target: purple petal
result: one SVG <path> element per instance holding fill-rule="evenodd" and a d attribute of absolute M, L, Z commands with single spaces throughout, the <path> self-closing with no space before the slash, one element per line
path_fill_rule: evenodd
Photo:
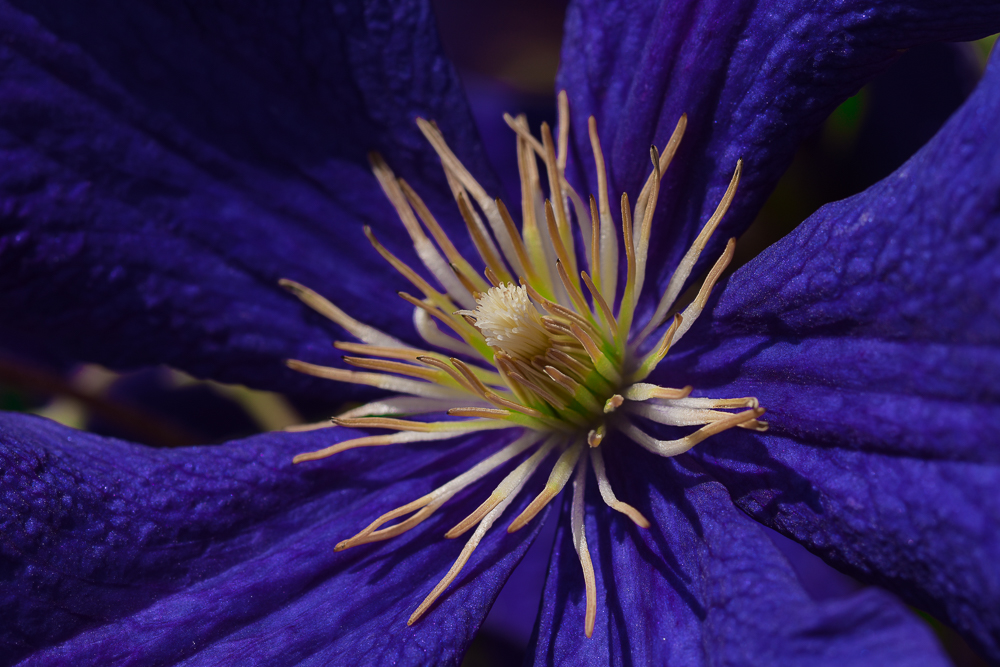
<path fill-rule="evenodd" d="M 330 444 L 352 433 L 334 430 L 307 434 L 270 434 L 218 446 L 168 450 L 147 448 L 74 431 L 43 419 L 0 413 L 0 454 L 3 471 L 0 612 L 6 620 L 0 638 L 6 659 L 46 665 L 171 664 L 185 660 L 198 664 L 256 661 L 263 664 L 320 661 L 329 663 L 438 661 L 456 665 L 503 583 L 534 537 L 541 522 L 511 536 L 501 529 L 491 531 L 442 600 L 411 628 L 405 624 L 410 613 L 450 567 L 465 541 L 440 538 L 489 492 L 480 487 L 395 541 L 333 552 L 333 545 L 364 527 L 382 513 L 417 498 L 474 464 L 503 442 L 495 435 L 436 444 L 350 451 L 323 461 L 292 466 L 292 455 Z"/>
<path fill-rule="evenodd" d="M 342 333 L 276 286 L 282 276 L 305 283 L 376 325 L 410 332 L 410 308 L 390 292 L 410 286 L 380 259 L 361 234 L 361 224 L 368 221 L 389 245 L 411 259 L 399 223 L 367 167 L 367 151 L 377 150 L 435 206 L 448 193 L 438 161 L 413 123 L 416 115 L 437 119 L 468 164 L 481 174 L 484 162 L 456 75 L 440 49 L 429 8 L 423 1 L 347 6 L 313 2 L 223 10 L 216 4 L 186 7 L 147 2 L 86 4 L 54 0 L 24 4 L 24 11 L 0 3 L 3 75 L 0 81 L 0 195 L 0 336 L 9 341 L 30 339 L 53 357 L 97 361 L 119 369 L 164 362 L 201 376 L 296 392 L 336 390 L 283 368 L 282 359 L 295 355 L 321 363 L 335 358 L 328 342 Z M 369 307 L 375 294 L 386 297 L 377 310 Z M 442 210 L 454 217 L 453 203 Z"/>
<path fill-rule="evenodd" d="M 995 120 L 1000 112 L 1000 61 L 994 57 L 979 88 L 936 138 L 893 175 L 856 197 L 827 206 L 733 277 L 712 313 L 711 324 L 692 329 L 686 351 L 663 371 L 681 375 L 704 395 L 756 396 L 768 410 L 771 430 L 767 435 L 725 434 L 697 449 L 742 508 L 858 578 L 883 585 L 955 627 L 986 657 L 1000 661 L 1000 497 L 1000 465 L 994 426 L 1000 418 L 1000 170 L 1000 132 Z"/>
<path fill-rule="evenodd" d="M 743 175 L 735 200 L 702 260 L 713 262 L 727 239 L 738 235 L 750 224 L 802 141 L 841 102 L 910 47 L 927 42 L 978 38 L 1000 30 L 1000 7 L 995 2 L 930 0 L 915 1 L 819 3 L 791 0 L 764 3 L 719 1 L 617 2 L 578 0 L 569 6 L 558 85 L 569 93 L 579 174 L 591 192 L 597 192 L 586 118 L 595 115 L 610 173 L 610 193 L 613 201 L 625 191 L 634 199 L 650 171 L 649 146 L 663 147 L 683 112 L 688 116 L 688 128 L 676 159 L 664 179 L 650 253 L 660 261 L 657 278 L 668 277 L 691 241 L 717 206 L 739 159 L 743 159 Z"/>
<path fill-rule="evenodd" d="M 896 665 L 947 665 L 929 629 L 891 596 L 875 588 L 829 600 L 814 600 L 806 593 L 788 562 L 761 528 L 733 505 L 725 488 L 698 469 L 653 456 L 624 438 L 606 444 L 610 479 L 619 497 L 636 505 L 653 524 L 645 531 L 607 509 L 595 492 L 591 496 L 586 529 L 597 576 L 597 624 L 591 640 L 583 635 L 583 579 L 564 515 L 548 577 L 535 654 L 536 664 L 569 664 Z"/>

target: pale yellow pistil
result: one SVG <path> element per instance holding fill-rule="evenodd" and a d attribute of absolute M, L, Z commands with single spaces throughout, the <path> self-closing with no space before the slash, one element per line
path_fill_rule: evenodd
<path fill-rule="evenodd" d="M 593 470 L 603 502 L 645 529 L 651 524 L 638 510 L 615 497 L 607 476 L 600 446 L 614 430 L 660 456 L 677 456 L 714 434 L 733 427 L 767 430 L 756 398 L 718 399 L 691 397 L 691 387 L 669 388 L 643 382 L 706 307 L 710 291 L 732 259 L 735 241 L 730 240 L 690 306 L 669 316 L 702 252 L 733 199 L 742 169 L 739 162 L 725 195 L 672 276 L 654 313 L 637 334 L 633 329 L 634 311 L 645 281 L 649 241 L 661 175 L 673 158 L 687 123 L 683 115 L 662 153 L 651 150 L 652 171 L 633 208 L 622 194 L 620 224 L 613 221 L 603 157 L 593 117 L 588 128 L 598 176 L 598 195 L 585 203 L 564 178 L 568 138 L 568 103 L 564 92 L 559 97 L 558 145 L 544 123 L 540 141 L 531 135 L 524 118 L 505 117 L 516 134 L 522 190 L 520 230 L 503 202 L 491 198 L 453 154 L 435 125 L 418 118 L 419 127 L 438 154 L 484 271 L 481 276 L 456 248 L 416 193 L 376 155 L 371 156 L 373 171 L 411 239 L 417 256 L 438 287 L 382 246 L 368 227 L 365 232 L 376 251 L 416 288 L 421 296 L 399 293 L 413 307 L 416 330 L 431 349 L 418 349 L 356 320 L 312 290 L 288 279 L 281 282 L 304 302 L 343 327 L 358 343 L 338 342 L 352 371 L 289 360 L 290 367 L 318 377 L 382 388 L 395 394 L 348 411 L 326 423 L 307 425 L 295 430 L 336 426 L 384 429 L 390 433 L 357 437 L 295 457 L 294 462 L 313 460 L 353 448 L 456 438 L 476 431 L 516 429 L 519 437 L 466 472 L 411 503 L 387 512 L 358 534 L 336 545 L 337 550 L 392 538 L 418 525 L 461 490 L 511 461 L 519 461 L 479 507 L 445 534 L 449 539 L 473 532 L 452 568 L 415 610 L 408 623 L 416 622 L 456 578 L 487 531 L 547 460 L 555 456 L 545 487 L 507 527 L 511 533 L 526 525 L 574 479 L 569 528 L 584 573 L 586 600 L 585 634 L 591 637 L 596 617 L 596 584 L 584 529 L 584 495 L 589 469 Z M 644 431 L 639 420 L 697 429 L 682 438 L 660 441 Z M 618 290 L 619 228 L 626 260 L 625 284 Z M 550 199 L 542 192 L 539 162 L 543 165 Z M 656 331 L 659 337 L 651 346 L 643 343 Z M 438 420 L 404 418 L 438 414 Z M 584 247 L 577 249 L 575 223 Z"/>

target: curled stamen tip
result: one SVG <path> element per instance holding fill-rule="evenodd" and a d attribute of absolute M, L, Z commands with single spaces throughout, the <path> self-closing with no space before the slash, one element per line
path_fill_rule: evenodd
<path fill-rule="evenodd" d="M 614 394 L 611 398 L 607 399 L 603 410 L 605 414 L 609 414 L 613 412 L 623 404 L 624 398 L 618 394 Z"/>
<path fill-rule="evenodd" d="M 349 544 L 350 540 L 346 540 L 336 544 L 333 551 L 338 552 L 345 550 L 352 545 Z"/>
<path fill-rule="evenodd" d="M 587 438 L 588 445 L 592 448 L 595 448 L 599 446 L 603 440 L 605 434 L 596 429 L 595 429 L 590 431 L 589 432 Z"/>

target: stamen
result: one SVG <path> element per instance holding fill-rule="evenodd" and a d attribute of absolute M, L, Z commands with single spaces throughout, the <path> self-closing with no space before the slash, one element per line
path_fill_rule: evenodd
<path fill-rule="evenodd" d="M 538 277 L 520 235 L 517 230 L 513 220 L 507 208 L 499 198 L 495 200 L 502 220 L 513 242 L 514 250 L 519 261 L 522 265 L 527 274 L 532 280 L 537 281 Z"/>
<path fill-rule="evenodd" d="M 653 315 L 648 323 L 636 338 L 633 344 L 637 346 L 654 330 L 662 323 L 664 317 L 677 298 L 699 258 L 702 251 L 729 207 L 735 195 L 742 171 L 742 160 L 738 160 L 734 174 L 728 187 L 723 197 L 712 216 L 707 222 L 692 245 L 682 259 L 670 280 L 666 289 Z"/>
<path fill-rule="evenodd" d="M 518 266 L 511 240 L 507 235 L 493 200 L 449 148 L 437 127 L 421 118 L 417 118 L 418 127 L 434 148 L 446 169 L 453 174 L 470 193 L 486 216 L 494 234 L 508 260 L 512 260 L 513 269 L 519 273 L 523 272 L 523 267 Z M 481 221 L 476 227 L 476 231 L 484 237 L 492 253 L 496 255 L 496 249 Z"/>
<path fill-rule="evenodd" d="M 415 360 L 420 356 L 434 353 L 408 347 L 391 347 L 372 345 L 364 343 L 355 343 L 340 341 L 335 341 L 333 344 L 336 349 L 357 354 L 364 354 L 368 356 L 402 360 Z"/>
<path fill-rule="evenodd" d="M 484 394 L 476 389 L 483 384 L 477 378 L 475 383 L 471 382 L 463 375 L 458 372 L 454 367 L 443 361 L 429 356 L 422 356 L 417 359 L 425 364 L 430 365 L 440 370 L 449 375 L 460 387 L 473 394 L 484 396 Z"/>
<path fill-rule="evenodd" d="M 645 383 L 636 383 L 625 389 L 622 394 L 626 400 L 633 401 L 644 401 L 653 398 L 678 399 L 687 397 L 693 389 L 690 385 L 680 389 L 672 388 L 667 388 Z"/>
<path fill-rule="evenodd" d="M 457 250 L 454 245 L 419 196 L 403 179 L 399 179 L 399 184 L 408 201 L 443 251 L 453 269 L 461 280 L 471 281 L 472 287 L 467 289 L 474 297 L 476 291 L 485 291 L 487 286 Z"/>
<path fill-rule="evenodd" d="M 658 170 L 661 175 L 666 172 L 678 149 L 687 126 L 687 114 L 682 114 L 677 123 L 668 142 L 658 160 L 659 169 Z M 653 177 L 652 171 L 637 199 L 635 218 L 642 219 L 647 206 L 655 207 L 656 197 L 650 197 Z"/>
<path fill-rule="evenodd" d="M 530 136 L 527 130 L 527 122 L 524 116 L 519 116 L 516 121 L 508 116 L 504 117 L 518 134 L 517 151 L 522 193 L 522 235 L 531 260 L 532 267 L 539 273 L 539 287 L 546 290 L 549 283 L 550 245 L 540 232 L 536 219 L 536 207 L 540 207 L 542 200 L 536 162 L 529 142 L 518 132 L 521 128 Z M 546 293 L 550 298 L 555 296 L 551 293 Z"/>
<path fill-rule="evenodd" d="M 596 125 L 596 120 L 592 115 L 588 121 L 588 128 L 595 164 L 598 182 L 600 229 L 600 272 L 595 271 L 595 278 L 599 278 L 599 288 L 606 301 L 613 305 L 617 291 L 618 259 L 619 253 L 617 236 L 611 215 L 606 168 Z"/>
<path fill-rule="evenodd" d="M 593 567 L 586 540 L 584 521 L 584 506 L 587 463 L 588 457 L 580 457 L 576 469 L 571 515 L 571 530 L 574 547 L 579 557 L 584 576 L 586 600 L 585 623 L 585 633 L 588 638 L 592 637 L 596 618 L 596 582 Z"/>
<path fill-rule="evenodd" d="M 570 261 L 570 255 L 568 254 L 567 245 L 562 237 L 562 233 L 559 227 L 558 218 L 554 210 L 551 200 L 545 200 L 545 213 L 548 230 L 554 246 L 558 261 L 568 264 Z"/>
<path fill-rule="evenodd" d="M 666 355 L 679 329 L 682 325 L 684 319 L 682 315 L 676 314 L 673 322 L 654 349 L 643 359 L 638 368 L 630 377 L 630 381 L 634 382 L 643 380 L 649 375 Z"/>
<path fill-rule="evenodd" d="M 529 522 L 561 491 L 568 481 L 574 470 L 575 465 L 583 449 L 582 443 L 567 448 L 558 459 L 552 470 L 544 488 L 533 500 L 518 517 L 514 519 L 507 529 L 507 533 L 514 533 Z"/>
<path fill-rule="evenodd" d="M 631 439 L 650 451 L 661 456 L 670 457 L 678 455 L 687 451 L 692 447 L 711 436 L 738 425 L 756 419 L 764 413 L 764 409 L 758 408 L 735 414 L 728 418 L 720 420 L 703 427 L 694 433 L 679 439 L 666 441 L 656 439 L 642 431 L 626 419 L 622 420 L 620 427 L 623 433 Z"/>
<path fill-rule="evenodd" d="M 466 544 L 450 570 L 418 607 L 407 621 L 407 625 L 413 625 L 430 607 L 458 575 L 485 534 L 499 516 L 507 507 L 520 489 L 518 488 L 483 518 L 473 535 Z"/>
<path fill-rule="evenodd" d="M 393 172 L 378 153 L 372 152 L 369 156 L 369 161 L 385 195 L 396 210 L 401 221 L 410 236 L 418 256 L 424 265 L 445 288 L 446 292 L 457 298 L 468 307 L 473 301 L 471 293 L 465 292 L 447 263 L 430 240 L 424 233 L 416 217 Z"/>
<path fill-rule="evenodd" d="M 504 422 L 486 419 L 482 420 L 423 422 L 385 417 L 370 417 L 348 418 L 334 417 L 332 421 L 342 426 L 356 428 L 381 428 L 402 431 L 425 432 L 443 432 L 454 431 L 469 432 L 509 428 L 513 425 Z"/>
<path fill-rule="evenodd" d="M 558 127 L 558 150 L 557 165 L 560 176 L 564 174 L 567 161 L 568 151 L 568 140 L 570 127 L 569 116 L 568 97 L 565 90 L 561 90 L 557 97 Z"/>
<path fill-rule="evenodd" d="M 436 290 L 404 262 L 400 260 L 383 246 L 376 238 L 370 227 L 366 225 L 362 227 L 365 235 L 378 253 L 394 268 L 405 277 L 419 290 L 423 293 L 426 298 L 439 307 L 448 308 L 450 301 L 446 296 Z"/>
<path fill-rule="evenodd" d="M 286 365 L 293 370 L 317 377 L 355 384 L 371 386 L 390 391 L 429 398 L 454 399 L 463 397 L 465 394 L 453 388 L 393 376 L 374 373 L 364 373 L 329 367 L 321 366 L 291 359 L 286 361 Z"/>
<path fill-rule="evenodd" d="M 601 410 L 601 404 L 584 384 L 580 384 L 551 365 L 544 366 L 544 372 L 551 378 L 567 390 L 573 398 L 582 404 L 584 408 L 588 409 L 591 413 L 595 413 Z"/>
<path fill-rule="evenodd" d="M 557 442 L 557 438 L 549 438 L 533 455 L 523 462 L 502 480 L 487 500 L 482 503 L 477 509 L 446 533 L 445 537 L 451 539 L 462 535 L 489 513 L 514 494 L 522 487 L 538 468 L 543 460 L 547 457 Z"/>
<path fill-rule="evenodd" d="M 575 337 L 587 351 L 593 361 L 595 369 L 606 379 L 613 385 L 619 385 L 622 379 L 618 371 L 606 356 L 599 349 L 591 337 L 580 327 L 576 323 L 571 323 L 570 329 Z"/>
<path fill-rule="evenodd" d="M 504 284 L 489 265 L 486 265 L 484 269 L 484 274 L 492 287 L 499 287 Z"/>
<path fill-rule="evenodd" d="M 404 292 L 397 292 L 398 296 L 412 305 L 425 311 L 430 315 L 450 328 L 466 342 L 475 349 L 477 353 L 487 361 L 491 361 L 493 354 L 489 347 L 475 329 L 472 323 L 441 310 Z"/>
<path fill-rule="evenodd" d="M 533 392 L 560 412 L 565 411 L 568 407 L 568 403 L 559 398 L 553 393 L 528 379 L 522 373 L 511 373 L 511 377 L 528 389 Z"/>
<path fill-rule="evenodd" d="M 564 264 L 560 261 L 557 261 L 556 266 L 559 277 L 570 296 L 572 302 L 579 312 L 583 313 L 592 314 L 584 298 L 578 282 L 570 279 L 569 275 L 566 272 Z"/>
<path fill-rule="evenodd" d="M 301 424 L 297 424 L 286 426 L 283 430 L 286 432 L 308 432 L 327 428 L 331 428 L 337 426 L 331 420 L 327 419 L 319 422 Z"/>
<path fill-rule="evenodd" d="M 486 419 L 503 419 L 508 417 L 512 414 L 510 410 L 493 408 L 471 407 L 465 407 L 463 408 L 450 408 L 446 413 L 452 416 L 459 416 L 480 417 Z"/>
<path fill-rule="evenodd" d="M 457 493 L 486 475 L 535 444 L 541 439 L 541 434 L 529 430 L 519 438 L 461 475 L 415 501 L 384 514 L 355 536 L 336 545 L 335 552 L 362 544 L 385 540 L 403 533 L 419 524 Z M 395 525 L 380 529 L 386 523 L 406 515 L 419 509 L 415 515 Z"/>
<path fill-rule="evenodd" d="M 671 405 L 694 408 L 720 409 L 731 408 L 755 408 L 759 407 L 759 401 L 754 397 L 747 397 L 728 399 L 718 399 L 699 397 L 688 397 L 686 396 L 676 397 L 683 400 L 675 400 L 671 402 Z M 671 397 L 661 396 L 661 398 L 675 398 Z"/>
<path fill-rule="evenodd" d="M 583 363 L 577 359 L 563 351 L 555 349 L 550 349 L 545 356 L 549 359 L 562 366 L 565 372 L 573 373 L 574 379 L 584 384 L 589 384 L 587 376 L 591 373 L 590 369 Z M 606 390 L 610 390 L 610 384 L 603 387 L 599 388 L 599 393 L 607 393 Z"/>
<path fill-rule="evenodd" d="M 397 396 L 377 400 L 349 410 L 337 415 L 341 419 L 348 418 L 393 415 L 405 415 L 424 414 L 436 412 L 443 412 L 454 405 L 454 399 L 447 400 Z M 337 426 L 331 419 L 326 422 L 330 426 Z"/>
<path fill-rule="evenodd" d="M 647 403 L 629 403 L 628 410 L 633 413 L 661 424 L 675 426 L 699 426 L 730 418 L 733 413 L 719 411 L 715 410 L 681 407 L 670 404 Z M 753 421 L 736 424 L 740 427 L 756 428 L 757 424 L 754 419 Z"/>
<path fill-rule="evenodd" d="M 451 379 L 439 371 L 435 371 L 424 367 L 412 365 L 400 362 L 381 359 L 372 359 L 346 356 L 341 359 L 349 365 L 370 370 L 375 370 L 409 376 L 428 381 L 446 385 L 451 384 Z"/>
<path fill-rule="evenodd" d="M 356 338 L 366 343 L 391 347 L 408 347 L 405 343 L 368 325 L 363 324 L 348 315 L 332 303 L 309 288 L 289 279 L 281 279 L 278 284 L 287 289 L 308 306 L 339 325 Z"/>
<path fill-rule="evenodd" d="M 551 132 L 547 123 L 542 122 L 541 131 L 545 151 L 544 160 L 546 165 L 552 204 L 558 229 L 558 233 L 552 236 L 552 240 L 563 246 L 567 250 L 573 250 L 573 240 L 567 217 L 562 194 L 562 179 L 558 171 Z M 575 252 L 565 260 L 572 268 L 572 272 L 576 274 Z"/>
<path fill-rule="evenodd" d="M 292 463 L 298 463 L 326 458 L 335 454 L 355 448 L 427 441 L 444 440 L 466 435 L 467 431 L 454 430 L 450 431 L 428 432 L 407 431 L 375 436 L 366 436 L 341 442 L 317 451 L 298 454 L 292 459 Z"/>
<path fill-rule="evenodd" d="M 422 308 L 413 308 L 413 321 L 415 328 L 422 339 L 430 345 L 446 350 L 455 354 L 460 354 L 468 356 L 477 356 L 478 352 L 466 343 L 442 332 L 433 321 L 427 311 Z"/>
<path fill-rule="evenodd" d="M 589 275 L 585 272 L 581 272 L 581 276 L 599 310 L 602 320 L 608 329 L 611 338 L 616 338 L 619 336 L 618 326 L 610 307 L 592 281 Z"/>
<path fill-rule="evenodd" d="M 651 201 L 651 205 L 641 211 L 637 203 L 636 210 L 636 225 L 641 221 L 636 241 L 636 283 L 633 297 L 637 304 L 642 291 L 645 279 L 648 250 L 655 204 L 658 198 L 661 174 L 659 167 L 659 154 L 654 145 L 650 150 L 650 155 L 653 166 L 652 183 L 649 197 Z"/>
<path fill-rule="evenodd" d="M 623 193 L 621 199 L 622 228 L 626 253 L 627 266 L 626 275 L 626 284 L 619 307 L 619 327 L 621 332 L 630 332 L 635 304 L 634 292 L 636 276 L 636 263 L 635 250 L 632 233 L 632 223 L 629 202 L 627 194 Z"/>
<path fill-rule="evenodd" d="M 601 497 L 609 507 L 629 517 L 639 528 L 648 529 L 651 524 L 639 511 L 630 505 L 619 500 L 614 494 L 607 477 L 602 454 L 600 449 L 594 448 L 590 453 Z"/>
<path fill-rule="evenodd" d="M 443 578 L 420 604 L 407 621 L 408 626 L 412 625 L 423 616 L 430 607 L 459 574 L 482 539 L 485 534 L 499 516 L 512 501 L 515 494 L 511 494 L 491 512 L 485 516 L 470 539 L 463 548 L 458 558 Z"/>
<path fill-rule="evenodd" d="M 552 315 L 560 316 L 575 322 L 586 330 L 593 331 L 589 322 L 581 316 L 571 309 L 545 298 L 541 295 L 529 284 L 522 282 L 521 284 L 527 291 L 528 296 L 537 302 Z"/>
<path fill-rule="evenodd" d="M 588 254 L 589 259 L 588 264 L 590 271 L 594 274 L 596 281 L 595 286 L 599 288 L 601 281 L 600 226 L 600 222 L 597 204 L 596 200 L 593 195 L 589 195 L 589 201 L 591 220 L 591 241 Z"/>
<path fill-rule="evenodd" d="M 484 236 L 480 227 L 476 222 L 476 218 L 465 195 L 460 193 L 457 200 L 460 213 L 465 221 L 471 237 L 484 263 L 498 273 L 504 282 L 512 281 L 503 263 L 488 236 Z"/>
<path fill-rule="evenodd" d="M 712 268 L 694 300 L 682 313 L 683 320 L 673 338 L 674 342 L 679 341 L 695 322 L 706 305 L 712 289 L 733 258 L 735 250 L 735 239 L 730 239 L 723 253 Z"/>
<path fill-rule="evenodd" d="M 451 264 L 451 268 L 455 271 L 456 276 L 466 289 L 467 289 L 472 293 L 474 297 L 478 299 L 480 295 L 486 291 L 489 287 L 484 281 L 482 289 L 477 289 L 467 277 L 463 275 L 455 264 Z M 480 282 L 483 279 L 479 278 Z"/>

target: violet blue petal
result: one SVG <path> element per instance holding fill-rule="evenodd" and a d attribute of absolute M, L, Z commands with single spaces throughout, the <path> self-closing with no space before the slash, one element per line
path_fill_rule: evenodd
<path fill-rule="evenodd" d="M 587 519 L 587 538 L 597 577 L 597 622 L 592 639 L 584 636 L 584 600 L 581 567 L 570 538 L 568 512 L 564 511 L 549 572 L 534 649 L 535 665 L 645 665 L 649 664 L 796 665 L 948 665 L 929 628 L 892 596 L 875 588 L 820 602 L 807 594 L 789 563 L 759 525 L 734 506 L 726 489 L 691 460 L 658 458 L 622 437 L 605 443 L 609 478 L 619 498 L 635 505 L 652 523 L 646 531 L 605 506 L 590 479 Z"/>
<path fill-rule="evenodd" d="M 978 89 L 930 143 L 889 177 L 858 196 L 824 207 L 787 237 L 732 276 L 709 318 L 699 322 L 663 371 L 697 387 L 699 395 L 757 397 L 768 410 L 768 434 L 726 433 L 695 449 L 743 509 L 859 579 L 884 586 L 958 630 L 985 657 L 1000 662 L 1000 463 L 994 426 L 1000 419 L 1000 131 L 1000 59 L 994 56 Z"/>
<path fill-rule="evenodd" d="M 749 225 L 789 164 L 802 139 L 811 134 L 836 106 L 898 58 L 906 48 L 929 42 L 973 39 L 1000 31 L 1000 4 L 987 0 L 907 0 L 816 3 L 804 0 L 759 3 L 724 0 L 634 1 L 577 0 L 569 5 L 557 88 L 569 92 L 578 182 L 587 182 L 586 192 L 598 192 L 586 120 L 595 115 L 608 168 L 613 212 L 623 191 L 634 200 L 651 169 L 649 148 L 652 143 L 662 150 L 682 113 L 688 116 L 687 131 L 676 158 L 664 178 L 651 244 L 650 287 L 663 283 L 718 204 L 739 159 L 743 159 L 743 174 L 735 200 L 701 261 L 713 262 L 728 238 L 737 236 Z M 644 297 L 653 302 L 660 295 L 652 289 Z"/>
<path fill-rule="evenodd" d="M 453 203 L 439 205 L 449 195 L 438 160 L 414 124 L 416 115 L 437 119 L 470 167 L 488 180 L 471 117 L 454 70 L 442 52 L 426 1 L 336 4 L 311 1 L 255 6 L 198 3 L 188 6 L 144 0 L 130 3 L 49 1 L 1 3 L 0 92 L 0 340 L 30 338 L 55 358 L 94 361 L 119 369 L 165 362 L 199 376 L 292 392 L 338 393 L 335 384 L 313 380 L 283 368 L 283 358 L 296 356 L 323 363 L 336 358 L 329 341 L 342 335 L 340 329 L 308 310 L 276 284 L 283 276 L 305 283 L 372 323 L 411 336 L 410 307 L 392 293 L 411 286 L 379 258 L 362 235 L 362 223 L 369 223 L 386 244 L 412 260 L 413 252 L 367 164 L 367 151 L 377 150 L 444 215 L 458 216 Z M 377 310 L 368 308 L 373 295 L 386 298 Z"/>
<path fill-rule="evenodd" d="M 415 499 L 479 461 L 505 441 L 498 433 L 438 443 L 353 450 L 322 461 L 292 465 L 292 457 L 358 433 L 337 429 L 301 434 L 274 433 L 216 446 L 178 449 L 153 449 L 76 431 L 36 417 L 0 412 L 0 454 L 3 469 L 0 554 L 0 650 L 5 664 L 46 665 L 295 663 L 356 664 L 423 663 L 457 664 L 507 576 L 527 549 L 541 521 L 515 534 L 492 530 L 442 600 L 410 628 L 405 620 L 451 565 L 466 539 L 446 540 L 441 537 L 490 492 L 481 487 L 450 504 L 415 529 L 391 541 L 334 552 L 334 544 L 360 531 L 380 514 Z M 527 497 L 517 500 L 510 513 L 527 504 Z"/>

